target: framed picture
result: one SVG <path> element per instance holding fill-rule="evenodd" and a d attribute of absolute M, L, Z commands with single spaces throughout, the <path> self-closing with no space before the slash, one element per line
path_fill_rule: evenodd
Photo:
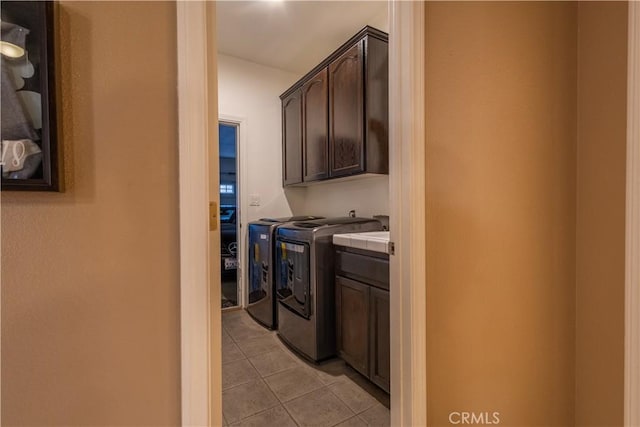
<path fill-rule="evenodd" d="M 1 151 L 0 166 L 2 174 L 1 190 L 60 191 L 59 147 L 57 138 L 54 57 L 53 1 L 1 1 L 0 5 L 1 20 L 0 55 L 1 86 L 0 91 L 1 112 L 0 119 L 1 128 L 0 133 Z"/>

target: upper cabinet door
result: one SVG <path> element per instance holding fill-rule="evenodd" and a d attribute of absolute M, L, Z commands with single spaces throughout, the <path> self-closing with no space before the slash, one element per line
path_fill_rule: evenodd
<path fill-rule="evenodd" d="M 297 184 L 302 182 L 302 95 L 301 90 L 296 90 L 286 98 L 282 102 L 283 138 L 283 185 Z"/>
<path fill-rule="evenodd" d="M 303 182 L 314 181 L 329 177 L 328 158 L 328 97 L 327 68 L 324 69 L 302 86 L 303 122 Z"/>
<path fill-rule="evenodd" d="M 329 117 L 330 175 L 333 177 L 349 175 L 362 172 L 364 168 L 364 151 L 363 130 L 364 124 L 363 61 L 363 47 L 364 41 L 360 41 L 329 65 Z"/>
<path fill-rule="evenodd" d="M 283 185 L 310 185 L 317 181 L 338 178 L 347 179 L 356 174 L 388 174 L 388 35 L 380 30 L 366 26 L 281 95 L 283 116 Z"/>

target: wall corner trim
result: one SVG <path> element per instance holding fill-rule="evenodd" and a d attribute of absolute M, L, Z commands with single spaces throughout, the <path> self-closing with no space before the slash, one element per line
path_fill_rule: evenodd
<path fill-rule="evenodd" d="M 181 397 L 183 426 L 210 426 L 216 417 L 212 412 L 211 345 L 211 322 L 209 284 L 209 235 L 208 202 L 209 198 L 208 129 L 207 17 L 206 2 L 198 1 L 178 1 L 176 5 L 177 27 L 178 93 L 179 149 L 179 170 L 180 288 L 181 332 Z"/>
<path fill-rule="evenodd" d="M 390 305 L 391 330 L 399 333 L 391 333 L 391 358 L 392 362 L 391 383 L 391 425 L 416 426 L 426 426 L 427 420 L 426 397 L 426 277 L 425 258 L 426 246 L 425 103 L 425 52 L 425 11 L 424 2 L 389 1 L 390 32 L 389 40 L 390 124 L 390 220 L 391 239 L 395 244 L 395 255 L 391 257 L 391 281 L 393 289 Z"/>
<path fill-rule="evenodd" d="M 628 5 L 628 69 L 627 126 L 626 235 L 625 290 L 625 382 L 624 423 L 626 427 L 640 426 L 640 2 L 630 1 Z"/>

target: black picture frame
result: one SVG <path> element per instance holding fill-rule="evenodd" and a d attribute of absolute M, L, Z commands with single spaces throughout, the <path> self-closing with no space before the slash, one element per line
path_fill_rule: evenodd
<path fill-rule="evenodd" d="M 42 162 L 32 177 L 24 179 L 10 179 L 2 175 L 1 186 L 2 191 L 61 191 L 61 162 L 59 158 L 60 153 L 58 140 L 55 63 L 54 1 L 1 1 L 0 6 L 2 20 L 29 29 L 25 49 L 29 54 L 34 67 L 34 79 L 31 83 L 30 90 L 35 91 L 39 90 L 41 111 L 41 128 L 37 130 L 41 139 L 36 141 L 42 152 Z"/>

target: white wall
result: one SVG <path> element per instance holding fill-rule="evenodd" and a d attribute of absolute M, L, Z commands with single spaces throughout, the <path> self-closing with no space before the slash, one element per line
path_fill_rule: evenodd
<path fill-rule="evenodd" d="M 367 24 L 368 25 L 388 33 L 389 32 L 389 28 L 388 11 L 386 7 L 378 14 L 368 19 Z"/>
<path fill-rule="evenodd" d="M 356 210 L 356 215 L 360 217 L 371 217 L 378 214 L 389 215 L 389 181 L 388 176 L 374 176 L 351 181 L 322 183 L 307 188 L 304 201 L 305 210 L 313 214 L 329 217 L 346 216 L 350 210 Z"/>
<path fill-rule="evenodd" d="M 297 80 L 297 75 L 224 55 L 218 55 L 218 83 L 219 113 L 221 118 L 242 120 L 240 127 L 240 169 L 239 173 L 242 223 L 264 217 L 291 215 L 302 202 L 303 191 L 290 194 L 288 201 L 282 188 L 281 165 L 282 161 L 281 134 L 281 107 L 279 95 Z M 253 194 L 260 196 L 261 202 L 260 206 L 248 206 L 249 196 Z"/>
<path fill-rule="evenodd" d="M 304 189 L 289 191 L 286 197 L 282 187 L 281 166 L 282 161 L 281 136 L 281 107 L 279 95 L 299 79 L 297 75 L 228 56 L 218 54 L 218 97 L 220 118 L 230 121 L 241 121 L 239 132 L 240 145 L 238 154 L 239 162 L 238 180 L 240 211 L 241 235 L 238 241 L 240 245 L 240 265 L 245 265 L 244 258 L 247 239 L 246 232 L 248 222 L 264 217 L 289 216 L 303 207 Z M 249 206 L 249 196 L 255 194 L 261 198 L 260 206 Z M 242 284 L 246 282 L 246 272 L 243 272 Z"/>

